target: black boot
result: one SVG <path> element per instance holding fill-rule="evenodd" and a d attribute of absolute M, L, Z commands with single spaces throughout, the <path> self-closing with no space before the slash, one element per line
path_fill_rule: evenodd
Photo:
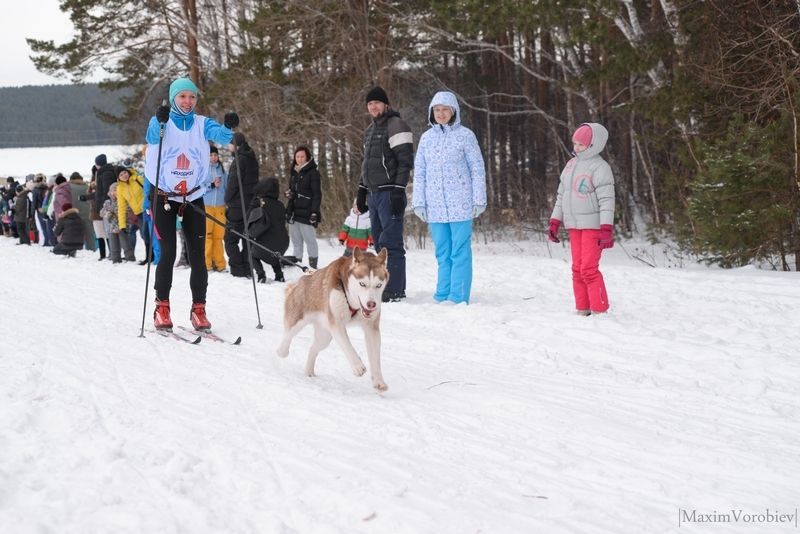
<path fill-rule="evenodd" d="M 316 269 L 317 269 L 318 261 L 318 257 L 309 257 L 309 263 L 311 268 Z"/>

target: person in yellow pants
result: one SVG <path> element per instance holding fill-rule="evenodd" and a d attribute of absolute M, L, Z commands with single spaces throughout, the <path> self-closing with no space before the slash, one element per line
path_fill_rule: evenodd
<path fill-rule="evenodd" d="M 224 197 L 228 179 L 228 175 L 220 161 L 217 147 L 211 145 L 210 152 L 209 176 L 211 184 L 203 198 L 207 214 L 220 222 L 225 223 L 225 202 Z M 207 217 L 206 223 L 205 258 L 207 270 L 212 270 L 220 272 L 224 271 L 226 267 L 223 238 L 226 229 Z"/>

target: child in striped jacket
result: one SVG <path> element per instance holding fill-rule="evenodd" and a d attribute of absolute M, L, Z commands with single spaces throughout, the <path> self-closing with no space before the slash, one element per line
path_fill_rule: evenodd
<path fill-rule="evenodd" d="M 339 236 L 339 243 L 346 246 L 344 257 L 350 257 L 355 247 L 359 248 L 365 252 L 369 246 L 373 244 L 373 239 L 371 233 L 370 215 L 367 210 L 361 213 L 356 211 L 354 204 L 343 224 L 340 229 Z"/>

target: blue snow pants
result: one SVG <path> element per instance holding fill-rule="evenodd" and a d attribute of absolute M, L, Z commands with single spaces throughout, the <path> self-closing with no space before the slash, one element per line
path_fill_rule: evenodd
<path fill-rule="evenodd" d="M 429 226 L 435 247 L 435 253 L 438 265 L 437 285 L 434 299 L 439 302 L 447 300 L 457 303 L 464 302 L 469 302 L 472 278 L 472 257 L 471 248 L 472 220 L 447 223 L 430 223 Z"/>

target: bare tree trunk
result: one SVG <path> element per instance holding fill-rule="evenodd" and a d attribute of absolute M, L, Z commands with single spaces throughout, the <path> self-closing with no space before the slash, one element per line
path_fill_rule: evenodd
<path fill-rule="evenodd" d="M 183 0 L 183 6 L 184 16 L 187 22 L 187 45 L 189 64 L 189 74 L 190 78 L 198 87 L 201 91 L 204 90 L 204 84 L 200 74 L 200 58 L 198 46 L 198 18 L 195 0 Z"/>

